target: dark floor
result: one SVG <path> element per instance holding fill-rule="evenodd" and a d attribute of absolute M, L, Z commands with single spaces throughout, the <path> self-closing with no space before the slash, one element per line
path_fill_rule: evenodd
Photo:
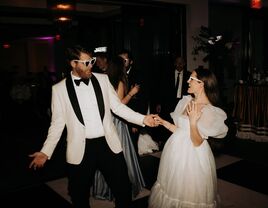
<path fill-rule="evenodd" d="M 264 194 L 268 196 L 268 180 L 266 179 L 268 175 L 268 165 L 265 165 L 251 161 L 245 160 L 241 160 L 236 162 L 225 167 L 224 167 L 217 169 L 217 176 L 221 179 L 237 185 L 242 186 L 260 193 Z M 254 177 L 257 172 L 258 177 Z"/>
<path fill-rule="evenodd" d="M 49 121 L 47 117 L 40 117 L 30 109 L 25 110 L 25 108 L 15 108 L 10 114 L 6 113 L 2 114 L 0 118 L 6 121 L 2 127 L 2 134 L 0 142 L 1 161 L 0 194 L 2 204 L 6 204 L 6 207 L 14 207 L 18 206 L 25 207 L 56 207 L 67 208 L 71 206 L 68 201 L 65 200 L 44 183 L 48 181 L 60 178 L 66 176 L 65 165 L 65 131 L 53 155 L 52 159 L 47 162 L 45 167 L 36 171 L 29 169 L 30 159 L 29 154 L 39 150 L 43 144 L 47 131 L 49 125 Z M 150 189 L 154 181 L 155 181 L 159 159 L 151 156 L 146 156 L 141 158 L 141 167 L 143 171 L 147 186 Z M 140 208 L 147 207 L 147 197 L 133 201 L 133 207 L 138 207 Z M 36 202 L 40 201 L 37 206 Z"/>
<path fill-rule="evenodd" d="M 2 113 L 1 120 L 5 121 L 1 128 L 0 152 L 1 164 L 1 185 L 0 189 L 1 195 L 1 203 L 7 205 L 4 207 L 15 207 L 19 205 L 22 207 L 54 207 L 67 208 L 71 205 L 45 184 L 45 182 L 66 176 L 65 175 L 65 142 L 63 138 L 59 144 L 52 158 L 43 169 L 37 171 L 33 171 L 28 168 L 30 160 L 28 155 L 40 149 L 45 138 L 49 122 L 48 117 L 40 117 L 34 113 L 31 109 L 26 110 L 17 108 L 10 112 Z M 224 153 L 242 158 L 247 161 L 246 166 L 252 166 L 252 179 L 258 177 L 257 172 L 259 167 L 264 168 L 267 172 L 268 158 L 268 143 L 262 143 L 249 140 L 245 140 L 239 139 L 234 136 L 235 129 L 231 126 L 230 132 L 225 140 L 219 140 L 211 139 L 210 143 L 215 155 Z M 141 166 L 148 189 L 150 189 L 156 178 L 158 167 L 159 159 L 151 156 L 146 156 L 141 158 Z M 147 197 L 132 202 L 135 208 L 143 208 L 147 207 Z M 239 168 L 245 168 L 245 163 L 244 166 L 236 166 L 236 172 L 240 172 Z M 266 178 L 260 179 L 263 183 L 268 185 Z M 227 170 L 227 174 L 231 174 Z M 255 166 L 256 163 L 260 166 Z"/>

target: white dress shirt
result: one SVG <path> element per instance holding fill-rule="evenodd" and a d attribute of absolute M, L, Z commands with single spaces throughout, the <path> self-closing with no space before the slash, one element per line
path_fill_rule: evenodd
<path fill-rule="evenodd" d="M 77 86 L 74 82 L 75 89 L 77 96 L 79 104 L 84 121 L 86 129 L 86 138 L 97 138 L 103 136 L 104 136 L 104 130 L 99 111 L 96 97 L 94 89 L 91 80 L 87 86 L 85 83 L 81 82 L 79 86 Z M 80 79 L 80 78 L 73 76 L 73 79 Z"/>
<path fill-rule="evenodd" d="M 176 70 L 175 71 L 175 87 L 176 85 L 177 78 L 179 75 L 179 83 L 176 95 L 178 95 L 175 97 L 180 98 L 182 97 L 182 89 L 183 75 L 183 71 L 179 72 Z"/>

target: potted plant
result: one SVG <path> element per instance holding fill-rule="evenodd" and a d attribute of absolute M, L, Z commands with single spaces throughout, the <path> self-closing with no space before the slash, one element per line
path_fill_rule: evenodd
<path fill-rule="evenodd" d="M 214 35 L 208 27 L 202 26 L 201 25 L 199 35 L 192 37 L 195 43 L 192 53 L 194 57 L 194 61 L 197 55 L 201 55 L 200 51 L 204 54 L 203 61 L 205 62 L 209 62 L 210 69 L 214 71 L 217 76 L 222 76 L 225 70 L 230 73 L 228 74 L 233 74 L 234 66 L 234 50 L 236 45 L 239 44 L 238 40 L 234 38 L 232 34 L 228 32 L 223 33 Z"/>

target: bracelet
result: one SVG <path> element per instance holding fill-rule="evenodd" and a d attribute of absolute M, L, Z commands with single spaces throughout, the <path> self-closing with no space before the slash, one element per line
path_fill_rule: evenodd
<path fill-rule="evenodd" d="M 128 93 L 127 95 L 131 97 L 133 96 Z"/>

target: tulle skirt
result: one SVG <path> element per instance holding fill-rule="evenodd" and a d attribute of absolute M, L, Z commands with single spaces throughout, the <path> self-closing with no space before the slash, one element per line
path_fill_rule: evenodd
<path fill-rule="evenodd" d="M 198 147 L 194 147 L 189 136 L 181 131 L 176 131 L 168 140 L 166 143 L 161 156 L 157 180 L 151 190 L 151 194 L 149 200 L 149 207 L 152 208 L 215 208 L 217 204 L 217 183 L 215 162 L 213 154 L 207 141 L 206 140 Z"/>

